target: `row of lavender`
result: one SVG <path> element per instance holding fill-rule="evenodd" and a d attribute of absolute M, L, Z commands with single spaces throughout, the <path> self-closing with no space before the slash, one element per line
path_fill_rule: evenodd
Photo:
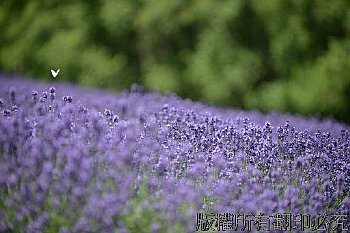
<path fill-rule="evenodd" d="M 30 81 L 2 75 L 0 81 L 0 231 L 35 232 L 128 232 L 194 232 L 196 213 L 208 209 L 217 212 L 264 214 L 283 213 L 305 213 L 314 216 L 318 214 L 350 214 L 350 146 L 349 127 L 330 120 L 322 121 L 291 116 L 281 116 L 276 114 L 264 115 L 259 113 L 209 107 L 202 104 L 180 99 L 173 95 L 161 96 L 154 93 L 146 93 L 138 86 L 132 87 L 131 91 L 116 94 L 93 90 L 86 90 L 68 85 L 57 84 L 55 89 L 47 84 L 34 83 Z"/>

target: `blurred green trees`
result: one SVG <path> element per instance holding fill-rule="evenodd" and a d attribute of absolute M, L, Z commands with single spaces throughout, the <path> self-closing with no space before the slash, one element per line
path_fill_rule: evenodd
<path fill-rule="evenodd" d="M 181 96 L 216 104 L 246 108 L 257 108 L 263 111 L 277 110 L 306 114 L 332 115 L 340 120 L 350 122 L 350 2 L 346 0 L 327 1 L 323 0 L 219 0 L 170 0 L 164 1 L 146 0 L 56 1 L 52 0 L 32 1 L 19 1 L 3 0 L 0 6 L 0 71 L 20 73 L 44 79 L 51 79 L 50 68 L 61 69 L 58 79 L 72 81 L 84 85 L 113 88 L 118 90 L 128 88 L 131 83 L 136 82 L 145 86 L 150 90 L 174 91 Z"/>

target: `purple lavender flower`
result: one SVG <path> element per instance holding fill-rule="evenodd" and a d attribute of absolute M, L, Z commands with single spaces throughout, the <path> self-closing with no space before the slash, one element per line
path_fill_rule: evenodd
<path fill-rule="evenodd" d="M 220 109 L 187 100 L 182 100 L 174 95 L 161 96 L 155 93 L 146 93 L 140 86 L 133 86 L 130 92 L 115 94 L 94 90 L 83 90 L 73 86 L 61 84 L 54 87 L 16 78 L 2 77 L 0 81 L 0 168 L 0 232 L 34 232 L 51 230 L 63 232 L 112 232 L 116 230 L 127 232 L 161 232 L 165 231 L 192 232 L 195 223 L 193 219 L 196 213 L 210 209 L 219 212 L 245 213 L 249 214 L 306 213 L 314 216 L 318 214 L 349 214 L 350 162 L 349 158 L 350 144 L 349 126 L 328 120 L 322 121 L 292 116 L 272 114 L 264 115 L 259 113 L 230 109 Z"/>

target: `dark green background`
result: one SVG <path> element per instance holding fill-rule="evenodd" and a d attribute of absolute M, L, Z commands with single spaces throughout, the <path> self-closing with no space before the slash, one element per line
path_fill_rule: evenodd
<path fill-rule="evenodd" d="M 112 88 L 118 90 L 128 88 L 133 81 L 143 85 L 149 90 L 174 91 L 181 96 L 203 101 L 211 104 L 231 106 L 248 109 L 257 108 L 263 111 L 277 111 L 299 113 L 307 115 L 332 116 L 344 122 L 350 122 L 350 1 L 346 0 L 200 0 L 138 0 L 62 1 L 13 1 L 6 0 L 0 2 L 0 70 L 4 72 L 12 72 L 42 79 L 51 80 L 50 69 L 62 69 L 57 79 L 89 86 Z"/>

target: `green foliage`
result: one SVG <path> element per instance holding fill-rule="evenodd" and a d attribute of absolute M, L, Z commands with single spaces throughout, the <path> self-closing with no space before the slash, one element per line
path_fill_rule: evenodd
<path fill-rule="evenodd" d="M 349 67 L 350 2 L 346 0 L 336 0 L 331 2 L 324 0 L 311 0 L 307 1 L 291 0 L 239 0 L 233 1 L 193 0 L 147 1 L 143 0 L 57 1 L 22 1 L 4 0 L 0 6 L 0 70 L 10 72 L 20 73 L 44 79 L 52 79 L 49 72 L 51 68 L 61 69 L 58 79 L 90 86 L 105 87 L 118 90 L 128 88 L 131 83 L 136 82 L 146 86 L 149 90 L 174 91 L 182 96 L 204 101 L 214 104 L 248 108 L 257 108 L 264 111 L 278 110 L 306 114 L 332 115 L 340 120 L 350 122 L 350 80 Z"/>
<path fill-rule="evenodd" d="M 160 202 L 159 198 L 154 195 L 148 190 L 146 181 L 143 181 L 139 187 L 138 191 L 131 200 L 129 200 L 125 208 L 128 209 L 129 214 L 121 216 L 121 220 L 122 220 L 126 228 L 131 232 L 138 232 L 143 233 L 155 231 L 151 228 L 158 224 L 158 228 L 157 232 L 163 233 L 167 232 L 172 233 L 180 233 L 185 232 L 181 224 L 175 224 L 171 225 L 165 218 L 162 210 L 155 210 L 151 207 L 153 203 L 151 202 Z"/>

